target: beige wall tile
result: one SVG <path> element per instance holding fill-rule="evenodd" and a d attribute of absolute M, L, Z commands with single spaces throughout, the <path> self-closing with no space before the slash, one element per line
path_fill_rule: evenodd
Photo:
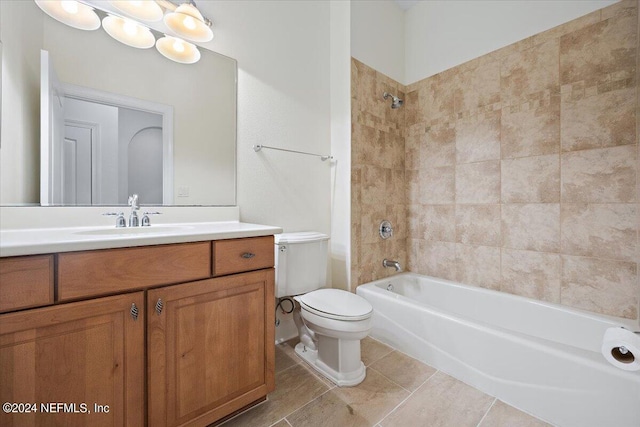
<path fill-rule="evenodd" d="M 502 108 L 501 129 L 501 141 L 502 159 L 508 158 L 532 156 L 558 153 L 560 146 L 560 97 L 549 95 L 538 101 L 532 101 L 519 105 Z"/>
<path fill-rule="evenodd" d="M 613 202 L 627 203 L 636 201 L 636 145 L 631 145 L 617 147 L 588 150 L 566 153 L 561 156 L 562 170 L 562 202 L 583 202 L 602 203 Z"/>
<path fill-rule="evenodd" d="M 455 199 L 455 167 L 451 166 L 445 166 L 441 167 L 435 167 L 419 170 L 419 197 L 418 201 L 422 204 L 442 204 L 453 203 Z"/>
<path fill-rule="evenodd" d="M 386 206 L 386 219 L 392 223 L 393 231 L 393 237 L 397 239 L 403 239 L 407 238 L 408 234 L 408 209 L 406 205 L 399 203 L 397 204 L 390 204 Z"/>
<path fill-rule="evenodd" d="M 560 38 L 560 74 L 561 84 L 596 78 L 603 75 L 624 69 L 633 69 L 636 65 L 636 45 L 637 15 L 630 13 L 613 17 L 565 35 Z"/>
<path fill-rule="evenodd" d="M 386 169 L 386 184 L 384 190 L 386 202 L 387 203 L 405 204 L 405 173 L 404 169 Z"/>
<path fill-rule="evenodd" d="M 600 10 L 601 12 L 601 19 L 608 19 L 614 17 L 629 16 L 637 14 L 637 9 L 638 7 L 637 0 L 622 0 L 615 3 Z"/>
<path fill-rule="evenodd" d="M 452 280 L 456 280 L 456 244 L 447 242 L 435 242 L 419 240 L 417 253 L 411 254 L 418 259 L 411 262 L 418 267 L 417 273 Z"/>
<path fill-rule="evenodd" d="M 603 93 L 575 100 L 570 99 L 569 89 L 563 94 L 562 101 L 561 127 L 562 151 L 570 151 L 619 145 L 634 144 L 636 140 L 636 94 L 635 87 L 631 87 Z"/>
<path fill-rule="evenodd" d="M 455 232 L 456 242 L 472 245 L 497 246 L 501 246 L 501 205 L 497 204 L 477 205 L 464 205 L 460 204 L 455 207 Z"/>
<path fill-rule="evenodd" d="M 458 121 L 456 125 L 455 143 L 456 161 L 458 164 L 500 159 L 501 152 L 500 141 L 500 124 L 501 114 L 499 110 L 486 113 L 482 113 L 467 117 Z"/>
<path fill-rule="evenodd" d="M 500 102 L 500 64 L 498 60 L 487 63 L 481 64 L 474 69 L 464 72 L 460 74 L 460 90 L 456 93 L 455 102 L 455 112 L 458 113 L 472 111 L 484 106 Z"/>
<path fill-rule="evenodd" d="M 440 166 L 450 166 L 455 164 L 456 160 L 456 133 L 455 124 L 449 124 L 437 125 L 429 127 L 423 136 L 420 148 L 420 168 L 423 169 Z"/>
<path fill-rule="evenodd" d="M 405 192 L 408 204 L 418 204 L 420 201 L 420 171 L 416 170 L 405 170 Z"/>
<path fill-rule="evenodd" d="M 507 248 L 547 252 L 559 252 L 560 246 L 560 204 L 503 204 L 502 209 L 502 235 L 503 247 Z"/>
<path fill-rule="evenodd" d="M 503 249 L 501 261 L 502 281 L 500 290 L 509 293 L 555 303 L 560 303 L 560 255 L 547 253 L 507 249 Z"/>
<path fill-rule="evenodd" d="M 364 165 L 362 168 L 362 179 L 361 192 L 362 202 L 366 204 L 377 204 L 381 205 L 386 204 L 387 169 L 382 168 L 378 166 Z"/>
<path fill-rule="evenodd" d="M 455 177 L 455 200 L 458 204 L 462 203 L 479 204 L 500 202 L 500 161 L 488 161 L 476 163 L 466 164 L 456 166 Z"/>
<path fill-rule="evenodd" d="M 537 45 L 560 37 L 564 35 L 594 24 L 601 21 L 601 10 L 597 10 L 593 12 L 557 26 L 551 29 L 535 35 L 531 37 L 531 41 L 532 45 Z"/>
<path fill-rule="evenodd" d="M 456 93 L 460 90 L 459 75 L 459 71 L 454 68 L 433 76 L 428 79 L 428 88 L 424 100 L 421 98 L 422 105 L 429 120 L 431 120 L 454 114 L 454 100 Z"/>
<path fill-rule="evenodd" d="M 437 372 L 408 399 L 386 418 L 380 424 L 384 427 L 428 426 L 433 427 L 476 427 L 493 402 L 494 398 L 479 391 L 441 372 Z"/>
<path fill-rule="evenodd" d="M 423 232 L 416 237 L 430 241 L 434 241 L 455 242 L 456 234 L 456 219 L 455 215 L 456 207 L 452 204 L 447 205 L 422 205 L 420 215 L 420 224 L 419 229 Z"/>
<path fill-rule="evenodd" d="M 456 280 L 462 283 L 486 288 L 496 290 L 500 290 L 500 248 L 483 246 L 471 246 L 460 244 L 456 244 Z"/>
<path fill-rule="evenodd" d="M 405 168 L 408 170 L 416 170 L 420 169 L 421 165 L 421 150 L 422 140 L 424 136 L 420 134 L 409 133 L 405 139 Z"/>
<path fill-rule="evenodd" d="M 561 216 L 562 237 L 561 248 L 563 254 L 614 259 L 636 262 L 637 238 L 637 206 L 633 204 L 562 204 Z"/>
<path fill-rule="evenodd" d="M 364 204 L 362 206 L 361 221 L 361 235 L 362 243 L 367 244 L 379 243 L 381 239 L 379 235 L 379 226 L 382 221 L 388 218 L 387 209 L 387 205 L 378 205 Z"/>
<path fill-rule="evenodd" d="M 552 93 L 559 93 L 559 39 L 555 38 L 522 51 L 515 52 L 502 60 L 501 65 L 501 99 L 503 107 L 507 105 L 519 105 L 523 102 L 538 97 L 541 92 L 548 91 Z"/>
<path fill-rule="evenodd" d="M 407 233 L 407 237 L 412 238 L 422 238 L 424 232 L 424 228 L 425 224 L 423 218 L 423 205 L 415 204 L 410 204 L 407 208 L 407 226 L 408 228 Z"/>
<path fill-rule="evenodd" d="M 496 401 L 486 415 L 478 427 L 551 427 L 551 425 L 535 418 L 501 401 L 497 400 Z"/>
<path fill-rule="evenodd" d="M 556 203 L 560 201 L 560 160 L 558 155 L 547 155 L 503 160 L 501 163 L 502 197 L 502 203 Z"/>
<path fill-rule="evenodd" d="M 636 263 L 569 256 L 562 255 L 562 304 L 603 314 L 634 319 L 638 319 L 638 297 L 639 293 Z"/>

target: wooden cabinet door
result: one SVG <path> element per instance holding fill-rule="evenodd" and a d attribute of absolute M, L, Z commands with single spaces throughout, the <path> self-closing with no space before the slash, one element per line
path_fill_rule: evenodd
<path fill-rule="evenodd" d="M 207 425 L 263 397 L 274 388 L 274 269 L 251 272 L 167 287 L 149 291 L 147 299 L 148 317 L 147 355 L 148 365 L 148 421 L 150 426 Z"/>
<path fill-rule="evenodd" d="M 0 403 L 10 402 L 35 404 L 36 413 L 0 413 L 0 426 L 144 426 L 144 292 L 123 295 L 18 312 L 0 316 Z M 138 319 L 134 320 L 131 313 L 132 303 L 138 307 Z M 96 405 L 101 405 L 102 412 L 96 413 Z M 24 411 L 24 406 L 15 408 L 19 412 Z"/>

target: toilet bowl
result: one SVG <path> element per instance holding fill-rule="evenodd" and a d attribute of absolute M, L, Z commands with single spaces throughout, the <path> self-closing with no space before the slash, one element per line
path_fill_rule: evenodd
<path fill-rule="evenodd" d="M 276 296 L 280 298 L 293 296 L 296 302 L 293 317 L 297 327 L 300 340 L 295 349 L 296 353 L 312 367 L 339 386 L 353 386 L 363 381 L 366 375 L 366 370 L 360 356 L 360 340 L 366 337 L 371 329 L 372 306 L 367 300 L 355 294 L 343 290 L 333 289 L 325 289 L 328 257 L 327 236 L 321 233 L 309 232 L 276 234 L 275 241 L 276 273 Z"/>
<path fill-rule="evenodd" d="M 320 289 L 294 298 L 299 304 L 299 309 L 294 312 L 294 320 L 298 328 L 301 341 L 296 345 L 295 352 L 318 371 L 339 386 L 354 386 L 363 381 L 366 375 L 366 368 L 361 360 L 360 341 L 368 335 L 371 329 L 372 307 L 369 302 L 357 295 L 342 290 L 332 289 Z"/>

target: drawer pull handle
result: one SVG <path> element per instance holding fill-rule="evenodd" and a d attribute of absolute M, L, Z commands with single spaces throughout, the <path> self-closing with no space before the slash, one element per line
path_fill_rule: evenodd
<path fill-rule="evenodd" d="M 240 255 L 245 259 L 250 259 L 255 257 L 255 254 L 253 253 L 247 252 Z"/>
<path fill-rule="evenodd" d="M 155 306 L 155 310 L 158 315 L 160 315 L 163 309 L 163 302 L 161 298 L 159 298 L 156 303 Z"/>
<path fill-rule="evenodd" d="M 138 318 L 139 314 L 139 310 L 135 303 L 132 303 L 130 310 L 131 317 L 132 317 L 135 322 Z"/>

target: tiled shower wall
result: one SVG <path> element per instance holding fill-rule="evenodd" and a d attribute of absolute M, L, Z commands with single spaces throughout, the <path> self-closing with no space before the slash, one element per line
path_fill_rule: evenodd
<path fill-rule="evenodd" d="M 407 264 L 407 217 L 405 187 L 405 150 L 403 134 L 405 119 L 405 108 L 391 109 L 391 100 L 383 100 L 384 91 L 405 99 L 404 86 L 395 81 L 352 58 L 351 76 L 352 98 L 352 132 L 351 237 L 352 247 L 351 278 L 353 284 L 360 284 L 391 275 L 395 270 L 382 268 L 382 260 L 386 258 L 399 261 L 404 269 Z M 385 219 L 391 221 L 394 231 L 393 236 L 387 240 L 381 240 L 378 231 L 380 222 Z"/>
<path fill-rule="evenodd" d="M 408 268 L 412 271 L 615 316 L 638 318 L 638 221 L 637 68 L 638 13 L 636 1 L 623 1 L 403 88 L 355 61 L 353 83 L 353 244 L 356 261 L 352 279 L 358 284 L 391 272 L 382 272 L 375 264 L 381 256 L 403 257 L 403 249 L 375 239 L 370 227 L 394 208 L 386 198 L 401 175 L 398 164 L 382 166 L 379 159 L 393 157 L 404 141 L 406 197 L 394 212 L 400 216 L 405 208 L 408 222 L 406 246 Z M 368 90 L 381 84 L 397 85 L 397 90 L 406 92 L 404 119 L 378 108 L 374 98 L 364 102 Z M 392 148 L 381 135 L 400 134 Z"/>

